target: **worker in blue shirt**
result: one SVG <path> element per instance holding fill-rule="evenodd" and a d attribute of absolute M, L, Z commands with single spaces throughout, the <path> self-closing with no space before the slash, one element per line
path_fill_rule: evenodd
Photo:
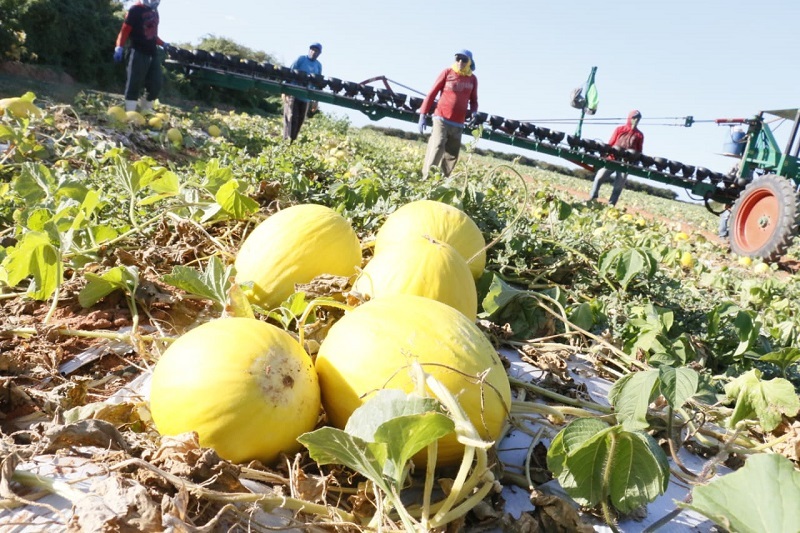
<path fill-rule="evenodd" d="M 284 130 L 283 134 L 284 138 L 292 142 L 296 139 L 307 114 L 309 105 L 309 101 L 305 99 L 284 94 L 283 96 L 284 112 Z M 317 59 L 322 51 L 322 47 L 320 43 L 314 43 L 310 45 L 308 54 L 304 56 L 300 56 L 289 68 L 311 74 L 322 74 L 322 65 Z"/>

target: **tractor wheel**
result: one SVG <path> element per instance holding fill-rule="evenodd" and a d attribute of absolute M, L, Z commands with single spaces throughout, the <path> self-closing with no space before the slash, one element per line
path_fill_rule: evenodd
<path fill-rule="evenodd" d="M 798 225 L 798 207 L 794 184 L 789 179 L 773 174 L 768 174 L 757 179 L 747 185 L 734 204 L 731 212 L 729 237 L 732 252 L 738 255 L 761 258 L 767 261 L 776 261 L 785 253 L 797 231 Z"/>

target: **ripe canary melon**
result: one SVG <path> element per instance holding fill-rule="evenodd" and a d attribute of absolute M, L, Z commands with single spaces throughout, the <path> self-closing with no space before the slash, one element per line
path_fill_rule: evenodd
<path fill-rule="evenodd" d="M 214 448 L 220 456 L 233 462 L 259 460 L 268 463 L 275 461 L 281 452 L 292 453 L 301 448 L 296 438 L 303 433 L 314 429 L 321 409 L 318 379 L 311 359 L 294 338 L 279 328 L 252 318 L 224 318 L 203 324 L 183 335 L 167 349 L 157 363 L 152 378 L 150 397 L 151 414 L 158 430 L 162 435 L 174 435 L 191 431 L 197 432 L 201 446 Z"/>
<path fill-rule="evenodd" d="M 127 122 L 127 116 L 125 110 L 120 106 L 111 106 L 107 111 L 107 115 L 116 122 L 123 123 Z"/>
<path fill-rule="evenodd" d="M 475 321 L 477 312 L 477 292 L 472 274 L 464 258 L 450 245 L 425 236 L 412 235 L 404 239 L 392 242 L 370 260 L 353 285 L 353 290 L 373 299 L 395 294 L 411 294 L 431 298 L 451 306 L 460 311 L 468 318 Z"/>
<path fill-rule="evenodd" d="M 689 269 L 693 267 L 695 263 L 694 257 L 690 252 L 686 251 L 681 254 L 680 261 L 681 266 L 686 269 Z"/>
<path fill-rule="evenodd" d="M 764 274 L 770 271 L 770 266 L 768 263 L 760 262 L 755 264 L 753 268 L 754 272 L 758 274 Z"/>
<path fill-rule="evenodd" d="M 0 100 L 0 108 L 2 109 L 11 116 L 17 118 L 23 118 L 38 117 L 42 115 L 42 110 L 36 106 L 33 102 L 27 99 L 19 97 L 13 97 Z"/>
<path fill-rule="evenodd" d="M 208 127 L 208 134 L 212 137 L 219 137 L 222 133 L 221 129 L 217 126 L 217 125 L 213 124 Z"/>
<path fill-rule="evenodd" d="M 180 130 L 176 128 L 170 128 L 167 132 L 167 139 L 173 144 L 177 145 L 181 145 L 183 140 L 182 134 Z"/>
<path fill-rule="evenodd" d="M 152 116 L 148 121 L 148 126 L 153 129 L 162 129 L 163 127 L 163 121 L 160 117 L 156 116 Z"/>
<path fill-rule="evenodd" d="M 323 406 L 332 425 L 343 429 L 351 414 L 381 388 L 399 389 L 408 393 L 415 390 L 409 369 L 411 363 L 416 361 L 458 398 L 463 409 L 484 439 L 494 440 L 499 437 L 510 408 L 510 389 L 508 377 L 501 361 L 491 343 L 474 323 L 452 307 L 434 300 L 415 295 L 393 295 L 372 300 L 355 308 L 334 324 L 320 347 L 315 364 L 320 382 Z M 437 464 L 450 465 L 460 462 L 464 449 L 452 434 L 440 440 Z"/>
<path fill-rule="evenodd" d="M 252 302 L 267 308 L 275 308 L 295 292 L 295 284 L 309 282 L 321 274 L 352 277 L 361 263 L 361 249 L 359 240 L 349 221 L 333 210 L 325 206 L 314 204 L 303 204 L 290 207 L 274 214 L 261 223 L 250 233 L 242 244 L 235 261 L 237 283 L 253 282 Z"/>
<path fill-rule="evenodd" d="M 454 206 L 431 200 L 420 200 L 405 204 L 388 216 L 376 235 L 375 254 L 379 254 L 391 241 L 401 240 L 409 235 L 427 235 L 436 240 L 446 242 L 455 248 L 467 262 L 474 278 L 478 279 L 483 273 L 487 256 L 484 251 L 485 241 L 479 228 L 467 214 Z"/>
<path fill-rule="evenodd" d="M 138 127 L 142 127 L 146 124 L 146 120 L 143 115 L 136 111 L 127 111 L 126 114 L 127 118 L 127 122 L 132 124 Z"/>

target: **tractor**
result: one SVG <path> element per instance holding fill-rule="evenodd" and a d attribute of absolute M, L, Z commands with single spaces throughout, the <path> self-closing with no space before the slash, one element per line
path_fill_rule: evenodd
<path fill-rule="evenodd" d="M 800 124 L 800 109 L 763 111 L 751 119 L 718 119 L 717 124 L 747 124 L 747 130 L 741 141 L 743 148 L 741 158 L 734 176 L 735 187 L 729 192 L 738 191 L 737 197 L 721 198 L 726 202 L 732 202 L 729 224 L 729 236 L 731 251 L 739 255 L 762 258 L 768 261 L 777 260 L 786 252 L 798 230 L 800 211 L 798 207 L 798 192 L 800 188 L 800 167 L 797 162 L 800 151 L 800 140 L 797 135 Z M 794 121 L 786 146 L 782 151 L 765 119 L 765 114 Z"/>

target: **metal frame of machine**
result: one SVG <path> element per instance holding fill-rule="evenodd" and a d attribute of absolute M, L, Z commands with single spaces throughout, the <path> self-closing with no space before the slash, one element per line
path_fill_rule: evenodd
<path fill-rule="evenodd" d="M 785 253 L 798 229 L 797 189 L 800 184 L 798 127 L 800 123 L 800 109 L 761 112 L 752 119 L 718 119 L 717 124 L 747 124 L 746 145 L 736 173 L 724 174 L 660 157 L 653 157 L 630 150 L 622 150 L 597 141 L 486 113 L 479 113 L 465 128 L 465 134 L 477 130 L 484 139 L 561 158 L 593 171 L 604 167 L 664 184 L 682 187 L 703 198 L 710 210 L 710 201 L 733 206 L 730 221 L 731 249 L 738 254 L 775 260 Z M 165 63 L 168 68 L 181 71 L 196 82 L 242 91 L 259 89 L 271 94 L 285 94 L 359 111 L 373 120 L 388 118 L 417 123 L 422 99 L 394 92 L 390 87 L 376 88 L 369 85 L 306 73 L 265 62 L 260 63 L 218 53 L 169 47 Z M 782 151 L 764 118 L 765 113 L 792 120 L 794 124 L 786 149 Z"/>

